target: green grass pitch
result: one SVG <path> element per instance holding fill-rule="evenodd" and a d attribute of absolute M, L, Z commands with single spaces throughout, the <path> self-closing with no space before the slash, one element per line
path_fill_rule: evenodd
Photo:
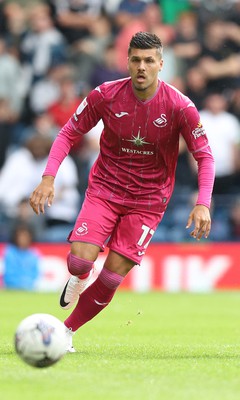
<path fill-rule="evenodd" d="M 127 292 L 118 292 L 109 307 L 78 331 L 74 338 L 74 343 L 77 353 L 67 355 L 55 365 L 44 369 L 36 369 L 23 363 L 15 353 L 13 343 L 13 336 L 16 327 L 21 320 L 32 313 L 41 312 L 53 314 L 62 320 L 70 313 L 58 307 L 58 294 L 32 293 L 9 291 L 1 291 L 0 328 L 1 337 L 0 344 L 0 396 L 2 400 L 165 400 L 240 400 L 240 292 L 221 292 L 210 294 L 169 294 L 157 292 L 142 294 Z"/>

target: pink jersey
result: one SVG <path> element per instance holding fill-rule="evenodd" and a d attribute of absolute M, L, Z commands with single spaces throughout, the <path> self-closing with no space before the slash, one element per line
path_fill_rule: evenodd
<path fill-rule="evenodd" d="M 70 149 L 70 145 L 75 144 L 81 135 L 86 134 L 101 118 L 105 124 L 100 141 L 100 155 L 90 171 L 88 193 L 123 205 L 156 212 L 163 212 L 170 199 L 174 185 L 180 134 L 184 137 L 190 152 L 194 154 L 208 148 L 208 141 L 197 110 L 193 103 L 187 97 L 171 86 L 161 81 L 155 94 L 152 98 L 144 102 L 138 99 L 134 94 L 130 77 L 112 82 L 105 82 L 90 93 L 79 106 L 76 112 L 60 132 L 58 142 L 63 144 L 63 154 L 56 156 L 52 154 L 52 158 L 58 158 L 58 165 Z M 51 153 L 44 175 L 55 175 L 56 171 L 51 166 Z M 208 150 L 211 159 L 211 154 Z"/>

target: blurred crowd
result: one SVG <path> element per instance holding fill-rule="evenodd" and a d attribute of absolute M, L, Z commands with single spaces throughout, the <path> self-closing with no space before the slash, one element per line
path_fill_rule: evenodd
<path fill-rule="evenodd" d="M 29 227 L 34 241 L 65 241 L 76 217 L 84 197 L 89 170 L 97 156 L 102 125 L 102 121 L 84 137 L 78 149 L 73 149 L 70 156 L 61 165 L 56 181 L 54 206 L 46 210 L 45 216 L 35 217 L 28 203 L 28 197 L 40 180 L 51 145 L 58 132 L 90 90 L 103 82 L 128 76 L 127 66 L 127 49 L 130 38 L 137 31 L 147 31 L 155 33 L 161 38 L 164 46 L 164 67 L 160 77 L 190 97 L 197 106 L 208 135 L 216 163 L 216 180 L 212 205 L 213 225 L 211 237 L 213 241 L 240 241 L 240 0 L 82 0 L 8 1 L 0 0 L 0 241 L 9 241 L 18 224 Z M 156 241 L 189 241 L 189 234 L 183 230 L 197 190 L 196 166 L 184 143 L 180 142 L 180 154 L 176 178 L 176 188 L 168 210 L 155 235 Z"/>

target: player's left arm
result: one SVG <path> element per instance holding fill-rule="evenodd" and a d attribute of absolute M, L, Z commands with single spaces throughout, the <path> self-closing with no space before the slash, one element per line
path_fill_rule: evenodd
<path fill-rule="evenodd" d="M 186 227 L 188 229 L 193 223 L 195 228 L 191 231 L 190 235 L 199 241 L 202 237 L 208 238 L 211 228 L 211 223 L 210 208 L 215 175 L 215 170 L 214 159 L 210 147 L 209 147 L 206 133 L 201 123 L 198 111 L 193 105 L 185 109 L 183 114 L 181 131 L 186 142 L 189 150 L 197 162 L 198 184 L 198 194 L 196 203 L 189 216 Z"/>
<path fill-rule="evenodd" d="M 209 209 L 210 209 L 212 193 L 214 181 L 215 173 L 214 160 L 211 151 L 210 146 L 193 154 L 198 166 L 198 188 L 199 188 L 197 200 L 195 206 L 191 212 L 188 219 L 186 228 L 189 228 L 194 222 L 194 228 L 192 232 L 191 231 L 191 236 L 199 240 L 204 236 L 206 238 L 208 237 L 211 229 L 211 218 Z"/>

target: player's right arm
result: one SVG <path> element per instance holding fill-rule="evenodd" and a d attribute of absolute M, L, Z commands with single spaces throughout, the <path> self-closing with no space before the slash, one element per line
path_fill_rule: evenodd
<path fill-rule="evenodd" d="M 33 192 L 30 197 L 29 202 L 34 212 L 38 215 L 44 212 L 46 202 L 49 208 L 52 204 L 54 196 L 54 180 L 59 168 L 61 164 L 65 158 L 69 153 L 72 146 L 74 142 L 71 137 L 66 132 L 71 131 L 70 122 L 70 121 L 65 125 L 56 138 L 53 143 L 49 154 L 47 164 L 40 183 Z"/>
<path fill-rule="evenodd" d="M 102 97 L 99 91 L 95 90 L 90 93 L 87 99 L 83 100 L 77 109 L 76 112 L 63 127 L 60 131 L 53 143 L 49 154 L 47 164 L 43 174 L 42 180 L 31 195 L 29 201 L 33 211 L 37 214 L 44 213 L 45 205 L 46 203 L 49 208 L 52 204 L 54 196 L 54 179 L 62 162 L 69 153 L 73 145 L 75 145 L 79 143 L 83 134 L 87 133 L 101 118 L 100 112 L 98 112 L 98 108 L 101 104 Z"/>

